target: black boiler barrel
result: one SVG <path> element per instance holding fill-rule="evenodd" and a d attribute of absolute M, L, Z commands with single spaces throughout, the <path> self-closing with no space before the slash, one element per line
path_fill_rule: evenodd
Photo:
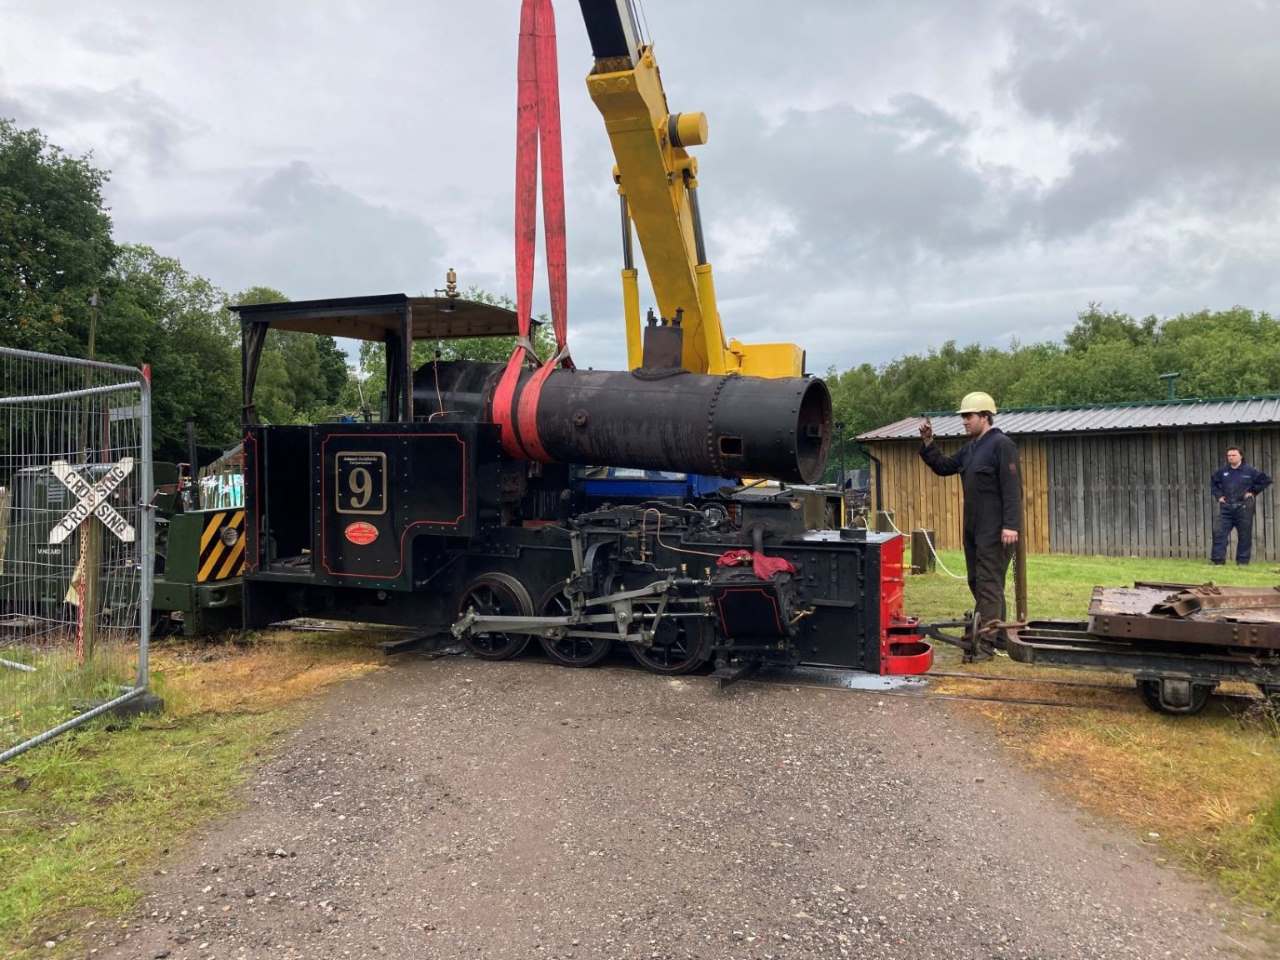
<path fill-rule="evenodd" d="M 698 375 L 683 371 L 631 372 L 558 369 L 546 378 L 536 410 L 540 439 L 550 459 L 559 462 L 762 478 L 801 483 L 816 482 L 826 465 L 831 436 L 831 398 L 820 379 Z M 493 390 L 502 371 L 500 365 L 455 361 L 424 365 L 415 376 L 415 408 L 418 418 L 490 419 Z M 525 370 L 516 393 L 516 403 L 533 374 Z"/>

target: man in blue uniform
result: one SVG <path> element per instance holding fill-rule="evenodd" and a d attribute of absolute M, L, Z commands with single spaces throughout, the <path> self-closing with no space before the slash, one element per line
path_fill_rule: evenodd
<path fill-rule="evenodd" d="M 945 455 L 934 445 L 932 427 L 927 419 L 920 427 L 922 442 L 919 455 L 935 474 L 944 476 L 961 473 L 964 504 L 963 541 L 970 589 L 975 601 L 978 623 L 984 626 L 994 620 L 1005 620 L 1005 582 L 1008 568 L 1021 526 L 1021 483 L 1017 448 L 1013 441 L 993 424 L 996 408 L 993 398 L 984 392 L 973 392 L 964 397 L 959 412 L 969 441 L 952 456 Z M 990 647 L 985 643 L 982 653 L 990 653 Z"/>
<path fill-rule="evenodd" d="M 1224 565 L 1229 538 L 1233 529 L 1237 532 L 1236 561 L 1238 565 L 1248 565 L 1251 557 L 1252 528 L 1256 504 L 1256 496 L 1273 482 L 1264 472 L 1245 462 L 1239 447 L 1231 446 L 1226 451 L 1226 464 L 1214 472 L 1211 482 L 1212 493 L 1219 505 L 1219 518 L 1215 529 L 1211 557 L 1212 564 Z"/>

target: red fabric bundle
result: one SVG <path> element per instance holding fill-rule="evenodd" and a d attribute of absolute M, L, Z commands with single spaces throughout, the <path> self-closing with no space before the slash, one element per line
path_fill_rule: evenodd
<path fill-rule="evenodd" d="M 750 563 L 756 576 L 763 580 L 767 580 L 779 573 L 796 573 L 796 568 L 789 560 L 779 557 L 770 557 L 760 552 L 754 552 L 743 549 L 728 550 L 717 559 L 717 566 L 744 566 Z"/>

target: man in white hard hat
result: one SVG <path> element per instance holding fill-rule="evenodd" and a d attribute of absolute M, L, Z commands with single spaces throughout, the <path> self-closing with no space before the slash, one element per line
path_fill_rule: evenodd
<path fill-rule="evenodd" d="M 971 392 L 962 399 L 959 411 L 968 440 L 952 457 L 944 454 L 934 445 L 932 426 L 927 417 L 920 426 L 922 459 L 939 477 L 961 473 L 964 498 L 963 541 L 970 589 L 974 598 L 979 626 L 1005 619 L 1005 582 L 1008 568 L 1021 526 L 1021 488 L 1017 446 L 995 425 L 996 403 L 986 392 Z M 990 654 L 991 647 L 988 639 L 979 652 Z"/>

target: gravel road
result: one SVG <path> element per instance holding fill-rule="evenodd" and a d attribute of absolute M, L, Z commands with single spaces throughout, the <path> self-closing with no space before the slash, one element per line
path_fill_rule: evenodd
<path fill-rule="evenodd" d="M 1266 956 L 1265 948 L 1243 939 L 1214 891 L 1154 862 L 1155 852 L 1119 831 L 1091 823 L 985 741 L 983 728 L 951 704 L 748 682 L 721 692 L 704 679 L 668 679 L 632 670 L 570 670 L 532 661 L 402 658 L 395 667 L 340 686 L 253 778 L 244 811 L 207 829 L 160 875 L 133 923 L 100 934 L 92 956 L 116 958 L 748 958 L 1047 958 Z"/>

